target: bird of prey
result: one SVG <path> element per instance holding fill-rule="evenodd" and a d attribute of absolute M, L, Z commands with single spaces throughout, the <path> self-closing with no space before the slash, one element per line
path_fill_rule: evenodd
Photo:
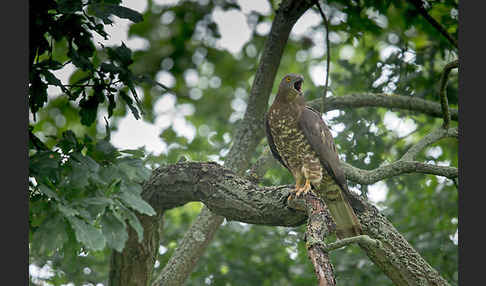
<path fill-rule="evenodd" d="M 338 155 L 330 130 L 322 119 L 319 112 L 306 105 L 303 97 L 302 86 L 304 79 L 302 75 L 294 74 L 287 74 L 280 82 L 277 94 L 273 103 L 265 116 L 265 120 L 267 140 L 273 155 L 280 163 L 290 171 L 295 180 L 295 186 L 296 198 L 312 189 L 319 197 L 323 198 L 336 225 L 336 234 L 338 238 L 352 237 L 362 234 L 361 226 L 348 200 L 349 191 L 344 173 L 340 166 Z"/>

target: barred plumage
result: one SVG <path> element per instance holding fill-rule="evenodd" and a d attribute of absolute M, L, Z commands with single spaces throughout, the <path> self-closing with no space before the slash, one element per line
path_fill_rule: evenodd
<path fill-rule="evenodd" d="M 323 198 L 336 224 L 336 233 L 339 238 L 354 236 L 362 233 L 361 225 L 347 199 L 343 196 L 343 192 L 349 194 L 345 176 L 340 167 L 336 148 L 331 134 L 318 112 L 305 105 L 301 88 L 304 79 L 301 75 L 289 74 L 281 80 L 278 93 L 266 116 L 265 122 L 268 142 L 273 155 L 291 172 L 296 182 L 295 192 L 299 195 L 312 189 L 316 190 L 319 196 Z"/>

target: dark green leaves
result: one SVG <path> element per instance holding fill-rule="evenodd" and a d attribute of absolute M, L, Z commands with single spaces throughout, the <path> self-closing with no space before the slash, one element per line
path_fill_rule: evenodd
<path fill-rule="evenodd" d="M 121 252 L 128 237 L 127 227 L 133 227 L 141 240 L 143 236 L 143 229 L 135 213 L 147 215 L 154 215 L 155 211 L 142 197 L 142 188 L 140 184 L 149 177 L 151 172 L 144 165 L 142 159 L 143 155 L 136 151 L 120 153 L 108 140 L 94 140 L 88 137 L 83 140 L 78 140 L 73 131 L 65 131 L 56 146 L 56 151 L 49 151 L 37 150 L 35 154 L 31 156 L 29 163 L 30 177 L 35 179 L 38 184 L 30 183 L 30 190 L 31 198 L 37 197 L 36 201 L 31 201 L 30 217 L 32 237 L 43 241 L 33 244 L 37 251 L 46 254 L 69 245 L 75 244 L 94 251 L 102 250 L 107 246 Z"/>
<path fill-rule="evenodd" d="M 107 48 L 107 52 L 110 59 L 115 62 L 119 64 L 123 67 L 128 67 L 133 61 L 131 58 L 131 50 L 125 46 L 124 42 L 120 47 L 112 48 Z"/>
<path fill-rule="evenodd" d="M 37 253 L 44 254 L 49 254 L 59 248 L 62 248 L 63 244 L 68 241 L 67 229 L 67 225 L 63 217 L 59 215 L 51 217 L 36 230 L 33 235 L 32 240 L 32 250 Z"/>
<path fill-rule="evenodd" d="M 35 73 L 31 73 L 31 79 L 29 89 L 29 106 L 31 111 L 34 115 L 34 119 L 37 111 L 44 106 L 47 101 L 47 89 L 48 85 L 40 78 L 39 74 Z"/>
<path fill-rule="evenodd" d="M 65 95 L 72 101 L 77 100 L 82 93 L 83 97 L 79 103 L 79 114 L 83 125 L 90 126 L 95 122 L 99 105 L 105 102 L 105 97 L 108 97 L 108 116 L 112 116 L 119 100 L 115 96 L 116 92 L 124 85 L 131 90 L 136 103 L 139 105 L 133 81 L 134 76 L 128 67 L 133 63 L 131 50 L 123 44 L 118 47 L 108 48 L 102 47 L 107 53 L 97 53 L 92 33 L 97 33 L 106 38 L 107 34 L 104 30 L 104 25 L 100 23 L 100 19 L 105 23 L 111 23 L 109 17 L 113 15 L 139 23 L 143 18 L 141 14 L 128 8 L 119 6 L 120 0 L 82 2 L 81 0 L 60 0 L 47 2 L 43 5 L 31 4 L 31 29 L 36 31 L 35 38 L 31 38 L 31 47 L 29 93 L 29 106 L 35 120 L 37 112 L 47 103 L 47 87 L 51 85 L 60 87 Z M 83 78 L 69 85 L 65 85 L 50 71 L 61 69 L 66 63 L 71 63 L 83 72 Z M 54 47 L 64 45 L 63 55 L 56 54 L 55 59 L 68 59 L 64 62 L 53 60 L 53 51 L 59 52 Z M 133 105 L 128 104 L 134 115 L 139 120 L 138 111 Z M 128 102 L 124 94 L 120 96 L 124 102 Z"/>
<path fill-rule="evenodd" d="M 138 12 L 128 8 L 121 6 L 105 3 L 95 3 L 89 6 L 96 16 L 102 20 L 106 24 L 111 24 L 112 22 L 110 18 L 111 15 L 115 15 L 119 17 L 124 19 L 128 19 L 136 23 L 143 21 L 143 16 Z"/>
<path fill-rule="evenodd" d="M 86 222 L 71 215 L 68 219 L 71 225 L 75 232 L 77 241 L 85 245 L 88 249 L 95 250 L 102 250 L 105 246 L 106 240 L 101 231 L 101 230 Z"/>
<path fill-rule="evenodd" d="M 146 202 L 138 196 L 136 194 L 129 192 L 125 191 L 120 194 L 119 197 L 125 204 L 126 205 L 135 210 L 136 210 L 141 213 L 151 216 L 156 214 L 152 207 Z"/>
<path fill-rule="evenodd" d="M 137 23 L 142 21 L 143 20 L 143 16 L 139 13 L 138 12 L 128 8 L 122 6 L 110 5 L 106 5 L 108 10 L 113 14 L 121 18 L 130 20 L 133 22 Z"/>
<path fill-rule="evenodd" d="M 80 0 L 58 0 L 58 6 L 57 8 L 59 12 L 69 14 L 69 13 L 73 13 L 82 9 L 82 1 Z"/>
<path fill-rule="evenodd" d="M 137 108 L 133 105 L 133 101 L 125 91 L 121 90 L 120 90 L 119 94 L 120 96 L 125 102 L 130 109 L 132 113 L 136 119 L 140 119 L 140 116 Z"/>
<path fill-rule="evenodd" d="M 123 219 L 114 215 L 110 213 L 108 213 L 103 216 L 101 220 L 102 230 L 104 236 L 107 242 L 108 246 L 120 252 L 122 251 L 128 238 L 128 234 L 126 230 L 126 225 Z"/>

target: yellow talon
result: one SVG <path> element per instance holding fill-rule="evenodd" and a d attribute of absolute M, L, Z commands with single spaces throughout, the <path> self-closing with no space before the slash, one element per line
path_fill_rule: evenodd
<path fill-rule="evenodd" d="M 303 187 L 296 188 L 296 197 L 299 197 L 302 193 L 305 194 L 311 189 L 310 182 L 307 178 L 306 181 Z"/>

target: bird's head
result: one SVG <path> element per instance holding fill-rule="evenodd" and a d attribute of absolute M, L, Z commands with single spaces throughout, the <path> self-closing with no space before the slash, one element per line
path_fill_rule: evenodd
<path fill-rule="evenodd" d="M 290 73 L 290 74 L 285 75 L 281 81 L 278 91 L 278 96 L 288 101 L 292 101 L 296 99 L 299 95 L 302 95 L 302 86 L 304 79 L 302 75 Z"/>

